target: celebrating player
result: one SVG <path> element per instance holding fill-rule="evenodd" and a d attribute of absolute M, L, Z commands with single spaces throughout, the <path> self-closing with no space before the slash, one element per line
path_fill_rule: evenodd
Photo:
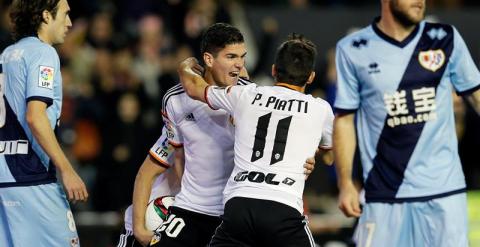
<path fill-rule="evenodd" d="M 157 231 L 151 242 L 151 246 L 196 246 L 203 247 L 207 245 L 221 221 L 219 216 L 223 214 L 223 190 L 233 167 L 233 127 L 230 115 L 223 111 L 213 111 L 207 105 L 189 98 L 180 84 L 167 91 L 163 100 L 163 111 L 165 124 L 172 133 L 169 137 L 171 144 L 184 147 L 185 159 L 185 168 L 181 184 L 181 190 L 176 196 L 174 205 L 169 209 L 169 218 Z M 203 76 L 209 84 L 224 86 L 250 83 L 239 76 L 246 73 L 244 66 L 246 51 L 243 36 L 237 28 L 227 24 L 218 23 L 209 27 L 202 36 L 201 48 L 205 69 Z M 134 225 L 134 232 L 137 239 L 140 234 Z M 146 235 L 145 229 L 138 228 Z"/>
<path fill-rule="evenodd" d="M 180 64 L 179 73 L 183 87 L 190 97 L 207 103 L 211 110 L 226 111 L 232 116 L 235 123 L 235 166 L 225 188 L 225 212 L 209 246 L 315 246 L 304 216 L 302 199 L 304 186 L 303 164 L 305 159 L 313 155 L 318 147 L 329 149 L 331 145 L 331 133 L 333 125 L 333 113 L 329 104 L 322 100 L 303 93 L 306 85 L 313 81 L 315 74 L 313 70 L 316 53 L 315 45 L 301 36 L 293 35 L 290 39 L 282 44 L 277 52 L 275 62 L 272 68 L 272 74 L 277 82 L 274 86 L 260 87 L 254 84 L 222 87 L 209 84 L 192 69 L 198 64 L 195 58 L 189 58 Z"/>

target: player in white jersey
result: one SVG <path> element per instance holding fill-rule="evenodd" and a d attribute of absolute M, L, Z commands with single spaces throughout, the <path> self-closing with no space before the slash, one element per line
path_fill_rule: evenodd
<path fill-rule="evenodd" d="M 233 168 L 233 127 L 230 116 L 226 111 L 214 111 L 206 105 L 187 96 L 180 84 L 166 92 L 163 101 L 163 111 L 165 124 L 174 138 L 169 139 L 172 144 L 184 147 L 185 168 L 181 184 L 181 191 L 176 196 L 174 205 L 169 209 L 169 215 L 165 224 L 157 230 L 155 235 L 151 242 L 151 246 L 196 246 L 203 247 L 208 244 L 216 228 L 221 222 L 219 215 L 223 214 L 223 189 Z M 219 23 L 213 25 L 206 30 L 202 38 L 201 50 L 205 67 L 203 78 L 211 84 L 223 86 L 248 83 L 249 82 L 238 77 L 244 69 L 244 63 L 246 52 L 242 34 L 236 28 L 226 24 Z"/>
<path fill-rule="evenodd" d="M 303 162 L 319 148 L 330 150 L 332 142 L 333 113 L 330 105 L 326 101 L 304 94 L 305 86 L 313 81 L 315 74 L 313 70 L 316 53 L 314 44 L 301 36 L 293 35 L 277 51 L 275 62 L 272 68 L 272 74 L 276 80 L 275 86 L 260 87 L 254 84 L 222 87 L 208 85 L 204 79 L 193 71 L 196 65 L 196 60 L 192 58 L 186 60 L 180 65 L 179 72 L 182 84 L 190 97 L 207 103 L 212 110 L 227 111 L 235 120 L 234 168 L 224 190 L 225 211 L 221 222 L 209 246 L 314 246 L 313 238 L 309 230 L 304 216 L 302 199 L 304 186 Z"/>
<path fill-rule="evenodd" d="M 145 226 L 145 212 L 147 203 L 156 198 L 161 196 L 176 195 L 180 189 L 180 183 L 183 170 L 183 159 L 178 154 L 183 154 L 183 150 L 175 150 L 175 147 L 169 143 L 167 136 L 173 134 L 164 126 L 162 130 L 162 135 L 150 149 L 148 155 L 141 166 L 137 174 L 136 183 L 147 183 L 147 186 L 139 185 L 135 187 L 138 190 L 136 194 L 137 198 L 133 200 L 135 205 L 131 205 L 126 209 L 124 219 L 124 230 L 119 239 L 118 247 L 140 247 L 142 246 L 135 238 L 133 234 L 133 206 L 137 207 L 135 218 L 135 224 Z M 141 190 L 146 187 L 151 187 L 151 190 Z M 152 232 L 148 238 L 151 238 Z"/>

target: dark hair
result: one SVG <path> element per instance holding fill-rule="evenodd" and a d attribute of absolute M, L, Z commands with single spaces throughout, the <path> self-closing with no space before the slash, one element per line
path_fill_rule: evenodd
<path fill-rule="evenodd" d="M 60 0 L 14 0 L 13 3 L 10 15 L 10 17 L 14 26 L 13 29 L 13 38 L 16 40 L 29 36 L 36 36 L 39 28 L 42 22 L 44 22 L 43 17 L 43 11 L 46 10 L 50 12 L 55 19 L 58 8 L 57 6 Z"/>
<path fill-rule="evenodd" d="M 233 44 L 244 43 L 244 39 L 242 34 L 237 28 L 225 23 L 216 23 L 207 28 L 202 35 L 201 45 L 200 50 L 202 55 L 206 52 L 210 53 L 216 56 L 218 52 L 222 49 L 227 45 Z"/>
<path fill-rule="evenodd" d="M 303 35 L 293 33 L 289 35 L 288 40 L 281 44 L 276 53 L 275 61 L 276 77 L 277 82 L 282 82 L 299 86 L 303 86 L 307 81 L 312 71 L 314 70 L 316 54 L 316 47 L 313 42 L 303 37 Z"/>

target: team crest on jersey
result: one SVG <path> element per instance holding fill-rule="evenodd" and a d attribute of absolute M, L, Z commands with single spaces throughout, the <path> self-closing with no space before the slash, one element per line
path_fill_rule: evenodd
<path fill-rule="evenodd" d="M 44 88 L 53 89 L 54 73 L 54 69 L 53 67 L 45 66 L 40 66 L 39 71 L 38 86 Z"/>
<path fill-rule="evenodd" d="M 441 68 L 443 65 L 445 61 L 445 54 L 443 50 L 440 49 L 436 50 L 420 51 L 418 58 L 420 65 L 424 68 L 433 72 L 434 72 Z"/>

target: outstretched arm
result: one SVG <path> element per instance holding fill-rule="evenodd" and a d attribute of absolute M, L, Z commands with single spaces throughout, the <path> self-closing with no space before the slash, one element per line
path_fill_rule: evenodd
<path fill-rule="evenodd" d="M 205 94 L 206 89 L 209 85 L 203 78 L 202 76 L 195 72 L 194 70 L 201 71 L 201 67 L 198 62 L 198 60 L 192 57 L 190 57 L 181 62 L 178 69 L 178 73 L 183 87 L 188 95 L 192 98 L 206 103 L 206 99 Z"/>

